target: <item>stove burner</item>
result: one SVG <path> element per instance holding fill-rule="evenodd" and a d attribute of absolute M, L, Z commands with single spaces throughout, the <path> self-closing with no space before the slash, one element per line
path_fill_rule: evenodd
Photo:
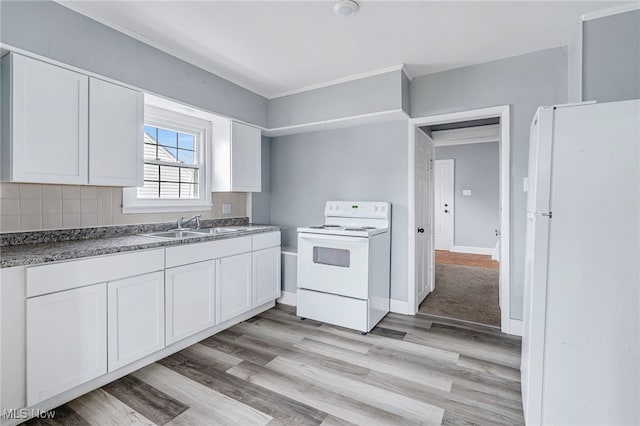
<path fill-rule="evenodd" d="M 309 228 L 316 229 L 336 228 L 341 227 L 338 225 L 323 224 L 325 225 L 315 225 L 309 226 Z"/>
<path fill-rule="evenodd" d="M 346 231 L 366 231 L 368 229 L 373 229 L 370 227 L 353 227 L 351 228 L 345 228 Z"/>
<path fill-rule="evenodd" d="M 324 228 L 335 228 L 340 227 L 340 225 L 328 224 L 323 225 Z"/>

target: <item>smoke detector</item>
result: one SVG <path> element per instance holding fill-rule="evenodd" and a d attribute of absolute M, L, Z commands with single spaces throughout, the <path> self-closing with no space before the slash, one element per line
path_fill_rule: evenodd
<path fill-rule="evenodd" d="M 338 16 L 347 17 L 352 15 L 356 13 L 359 9 L 358 3 L 352 0 L 342 0 L 337 2 L 334 6 L 334 11 Z"/>

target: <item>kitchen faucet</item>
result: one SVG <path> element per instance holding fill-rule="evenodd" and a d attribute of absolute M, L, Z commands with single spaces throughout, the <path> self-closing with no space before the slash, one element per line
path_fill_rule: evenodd
<path fill-rule="evenodd" d="M 200 220 L 201 216 L 202 215 L 198 214 L 185 221 L 184 222 L 185 217 L 180 217 L 176 222 L 176 230 L 181 230 L 188 229 L 190 228 L 186 228 L 186 225 L 195 220 L 195 229 L 200 229 Z"/>

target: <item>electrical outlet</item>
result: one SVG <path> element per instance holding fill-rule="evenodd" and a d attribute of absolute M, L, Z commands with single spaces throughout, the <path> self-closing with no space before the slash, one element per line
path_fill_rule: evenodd
<path fill-rule="evenodd" d="M 232 205 L 230 204 L 223 204 L 222 207 L 222 214 L 231 214 L 232 210 Z"/>

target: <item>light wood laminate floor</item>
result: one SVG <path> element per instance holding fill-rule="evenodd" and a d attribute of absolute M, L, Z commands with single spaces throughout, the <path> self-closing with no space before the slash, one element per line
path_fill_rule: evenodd
<path fill-rule="evenodd" d="M 465 253 L 459 253 L 442 250 L 435 250 L 435 263 L 449 264 L 465 266 L 474 266 L 495 269 L 499 269 L 499 262 L 491 259 L 491 255 L 484 255 Z"/>
<path fill-rule="evenodd" d="M 294 307 L 279 306 L 101 388 L 59 407 L 53 420 L 31 420 L 29 424 L 66 425 L 107 425 L 130 424 L 161 425 L 294 425 L 299 425 L 523 424 L 520 389 L 520 339 L 504 335 L 495 329 L 418 314 L 414 317 L 390 314 L 369 335 L 309 320 L 302 321 L 295 316 Z"/>

